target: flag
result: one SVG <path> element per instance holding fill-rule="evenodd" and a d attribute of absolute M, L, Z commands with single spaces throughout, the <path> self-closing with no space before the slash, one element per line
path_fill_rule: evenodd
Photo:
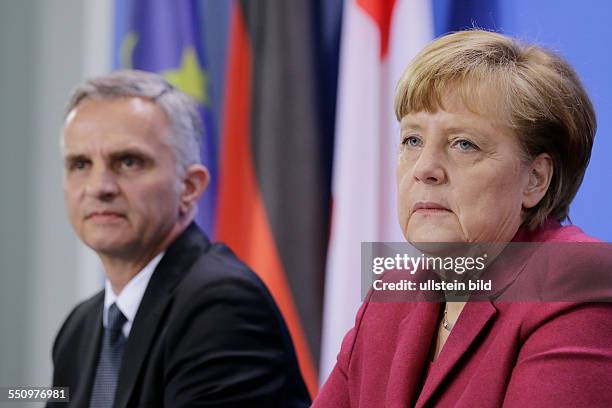
<path fill-rule="evenodd" d="M 315 7 L 320 2 L 308 0 L 276 1 L 244 1 L 236 2 L 231 19 L 229 54 L 222 137 L 219 194 L 218 238 L 226 242 L 265 282 L 283 313 L 293 340 L 301 370 L 311 395 L 317 395 L 317 367 L 320 333 L 325 257 L 328 235 L 329 203 L 329 156 L 324 155 L 329 143 L 322 128 L 330 110 L 324 108 L 319 75 L 316 22 L 320 15 Z"/>
<path fill-rule="evenodd" d="M 500 28 L 499 20 L 500 14 L 500 7 L 499 0 L 437 0 L 433 2 L 434 25 L 435 37 L 451 32 L 475 28 L 479 28 L 496 31 Z"/>
<path fill-rule="evenodd" d="M 404 241 L 396 216 L 395 164 L 397 147 L 399 143 L 399 126 L 394 116 L 393 101 L 395 87 L 404 69 L 413 56 L 433 38 L 432 10 L 429 0 L 347 0 L 344 6 L 341 44 L 332 187 L 333 206 L 331 234 L 327 258 L 320 371 L 320 378 L 323 383 L 333 368 L 344 335 L 353 325 L 356 312 L 361 302 L 360 250 L 362 241 Z"/>
<path fill-rule="evenodd" d="M 198 206 L 197 222 L 210 236 L 214 236 L 215 228 L 218 175 L 217 166 L 218 155 L 216 130 L 209 93 L 210 87 L 203 47 L 203 31 L 200 23 L 201 15 L 197 0 L 129 0 L 126 5 L 122 3 L 118 9 L 121 13 L 117 19 L 118 28 L 121 32 L 120 46 L 118 52 L 118 67 L 136 69 L 159 73 L 174 86 L 189 95 L 198 102 L 198 109 L 202 118 L 204 129 L 201 155 L 203 163 L 209 170 L 211 177 L 208 187 Z M 122 26 L 122 20 L 127 27 Z"/>

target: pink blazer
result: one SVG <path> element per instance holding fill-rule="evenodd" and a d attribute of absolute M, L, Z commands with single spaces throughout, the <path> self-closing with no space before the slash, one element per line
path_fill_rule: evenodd
<path fill-rule="evenodd" d="M 467 302 L 437 360 L 429 366 L 425 381 L 423 375 L 429 363 L 430 348 L 439 320 L 440 304 L 425 302 L 366 302 L 358 312 L 355 325 L 344 338 L 336 365 L 312 406 L 317 408 L 368 407 L 521 407 L 612 407 L 612 303 L 526 302 Z M 544 229 L 535 234 L 520 232 L 514 240 L 546 242 L 595 242 L 575 226 L 562 227 L 556 222 L 549 222 Z"/>

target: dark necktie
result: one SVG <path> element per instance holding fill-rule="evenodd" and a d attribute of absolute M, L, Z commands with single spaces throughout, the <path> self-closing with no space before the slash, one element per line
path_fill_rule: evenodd
<path fill-rule="evenodd" d="M 109 408 L 113 405 L 123 350 L 126 339 L 122 331 L 122 327 L 127 320 L 114 302 L 109 308 L 107 326 L 104 330 L 102 342 L 102 346 L 98 362 L 94 384 L 90 402 L 90 408 Z"/>

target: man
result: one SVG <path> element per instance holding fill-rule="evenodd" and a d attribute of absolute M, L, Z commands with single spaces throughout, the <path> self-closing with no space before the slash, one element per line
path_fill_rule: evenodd
<path fill-rule="evenodd" d="M 200 119 L 193 101 L 155 74 L 136 71 L 120 71 L 87 82 L 75 91 L 68 108 L 63 132 L 62 147 L 65 165 L 64 192 L 69 218 L 80 239 L 99 255 L 106 274 L 105 289 L 77 306 L 64 322 L 53 347 L 54 376 L 52 385 L 70 387 L 70 407 L 308 407 L 310 400 L 299 370 L 288 330 L 271 296 L 259 278 L 223 244 L 212 244 L 193 221 L 197 202 L 207 186 L 209 175 L 199 158 Z"/>

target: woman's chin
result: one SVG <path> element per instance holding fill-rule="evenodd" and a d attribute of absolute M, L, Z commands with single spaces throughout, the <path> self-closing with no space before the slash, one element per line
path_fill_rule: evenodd
<path fill-rule="evenodd" d="M 460 227 L 454 223 L 448 222 L 431 224 L 433 223 L 409 222 L 405 236 L 410 243 L 449 243 L 466 242 L 465 238 Z"/>

